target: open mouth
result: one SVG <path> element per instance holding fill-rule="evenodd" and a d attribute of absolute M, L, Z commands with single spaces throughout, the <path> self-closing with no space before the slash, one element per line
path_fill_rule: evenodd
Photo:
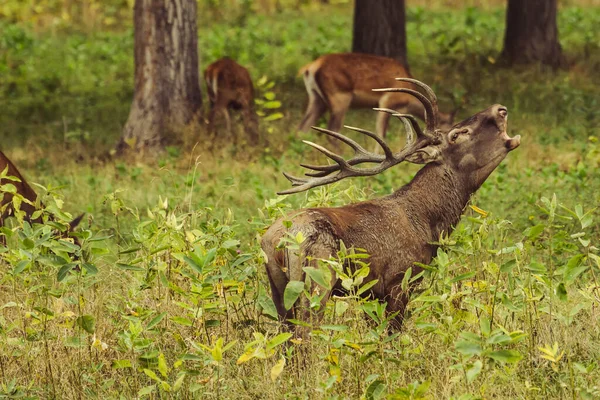
<path fill-rule="evenodd" d="M 507 133 L 506 131 L 502 131 L 501 138 L 504 140 L 505 146 L 509 151 L 513 150 L 519 146 L 520 144 L 521 136 L 517 135 L 511 138 Z"/>

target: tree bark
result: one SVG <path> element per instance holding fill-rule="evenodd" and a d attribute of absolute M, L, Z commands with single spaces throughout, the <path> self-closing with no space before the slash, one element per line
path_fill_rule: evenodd
<path fill-rule="evenodd" d="M 504 45 L 502 56 L 509 64 L 541 63 L 556 67 L 561 66 L 564 62 L 561 46 L 558 39 L 557 16 L 557 0 L 508 0 Z"/>
<path fill-rule="evenodd" d="M 399 61 L 408 68 L 406 52 L 405 2 L 404 0 L 355 0 L 353 37 L 352 50 L 354 52 L 371 54 L 393 58 Z"/>
<path fill-rule="evenodd" d="M 200 113 L 202 102 L 199 82 L 196 15 L 197 9 L 196 0 L 136 0 L 134 10 L 135 47 L 134 51 L 135 71 L 135 88 L 133 101 L 129 116 L 120 142 L 117 146 L 117 151 L 121 152 L 129 148 L 137 150 L 160 147 L 168 134 L 182 128 L 195 120 Z"/>

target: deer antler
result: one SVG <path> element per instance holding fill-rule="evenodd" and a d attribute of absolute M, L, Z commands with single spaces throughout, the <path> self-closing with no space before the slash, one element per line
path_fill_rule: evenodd
<path fill-rule="evenodd" d="M 429 133 L 433 134 L 438 124 L 437 119 L 439 111 L 438 108 L 436 95 L 430 87 L 422 82 L 411 78 L 396 78 L 397 81 L 401 81 L 413 83 L 423 89 L 428 96 L 426 96 L 419 92 L 408 88 L 390 88 L 372 89 L 373 91 L 380 92 L 401 92 L 410 94 L 420 100 L 425 109 L 426 134 Z"/>
<path fill-rule="evenodd" d="M 309 141 L 304 140 L 303 142 L 321 152 L 336 163 L 329 165 L 314 165 L 300 164 L 304 167 L 313 171 L 305 174 L 310 178 L 295 177 L 284 172 L 284 176 L 292 183 L 293 187 L 277 194 L 289 194 L 301 192 L 315 187 L 333 183 L 348 177 L 375 175 L 406 160 L 410 162 L 410 156 L 427 145 L 439 143 L 439 135 L 436 131 L 437 123 L 437 100 L 431 88 L 419 81 L 408 78 L 396 78 L 399 80 L 411 82 L 423 88 L 429 98 L 421 93 L 411 89 L 403 88 L 375 89 L 379 91 L 399 91 L 413 95 L 422 102 L 426 110 L 426 127 L 425 132 L 421 129 L 416 119 L 411 115 L 402 114 L 390 109 L 382 108 L 376 108 L 377 111 L 386 112 L 399 119 L 404 123 L 407 136 L 406 146 L 397 153 L 393 152 L 384 140 L 374 133 L 360 128 L 345 126 L 347 128 L 365 135 L 376 141 L 383 150 L 383 155 L 368 151 L 355 141 L 337 132 L 317 127 L 312 128 L 343 142 L 354 150 L 354 156 L 348 160 L 324 147 Z M 379 165 L 369 168 L 358 168 L 354 166 L 363 163 L 375 163 Z"/>

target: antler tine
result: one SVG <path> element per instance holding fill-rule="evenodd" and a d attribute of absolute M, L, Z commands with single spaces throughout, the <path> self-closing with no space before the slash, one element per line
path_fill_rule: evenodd
<path fill-rule="evenodd" d="M 330 158 L 340 165 L 340 167 L 350 167 L 350 166 L 345 159 L 341 156 L 337 154 L 322 146 L 312 142 L 311 141 L 303 140 L 302 142 L 316 149 L 324 154 L 328 157 Z"/>
<path fill-rule="evenodd" d="M 415 138 L 422 137 L 426 137 L 423 132 L 418 122 L 415 117 L 409 114 L 397 113 L 393 115 L 397 118 L 402 120 L 404 124 L 407 131 L 408 143 L 413 143 Z M 410 125 L 411 129 L 406 125 Z M 409 137 L 410 134 L 413 137 Z M 409 134 L 408 132 L 412 132 Z"/>
<path fill-rule="evenodd" d="M 413 115 L 407 114 L 401 114 L 394 110 L 386 108 L 374 108 L 375 111 L 385 112 L 401 120 L 405 127 L 408 136 L 411 142 L 414 140 L 414 133 L 418 137 L 422 137 L 426 136 L 422 131 L 416 119 Z"/>
<path fill-rule="evenodd" d="M 400 117 L 407 114 L 400 114 L 396 111 L 388 108 L 374 108 L 375 111 L 384 112 L 389 114 L 399 119 L 404 125 L 407 137 L 407 144 L 410 144 L 414 142 L 414 138 L 415 134 L 413 128 L 411 124 L 412 122 L 407 118 Z M 420 131 L 420 129 L 417 124 L 418 131 Z"/>
<path fill-rule="evenodd" d="M 380 89 L 372 89 L 373 91 L 380 92 L 401 92 L 410 94 L 415 97 L 421 102 L 425 109 L 425 114 L 426 130 L 423 135 L 433 135 L 436 129 L 437 125 L 437 106 L 434 107 L 428 97 L 421 93 L 415 90 L 406 88 L 382 88 Z"/>
<path fill-rule="evenodd" d="M 403 81 L 412 83 L 418 86 L 424 90 L 427 94 L 433 106 L 437 109 L 437 97 L 431 87 L 424 83 L 415 79 L 403 77 L 399 77 L 401 78 L 395 78 L 396 81 Z"/>
<path fill-rule="evenodd" d="M 314 126 L 312 128 L 322 133 L 326 134 L 339 140 L 347 144 L 357 153 L 366 153 L 366 150 L 356 142 L 353 140 L 337 132 L 322 128 Z"/>
<path fill-rule="evenodd" d="M 298 186 L 304 184 L 308 181 L 308 180 L 309 179 L 296 177 L 285 172 L 283 172 L 283 175 L 291 182 L 293 186 Z"/>
<path fill-rule="evenodd" d="M 358 132 L 370 137 L 376 141 L 382 148 L 384 152 L 385 156 L 385 158 L 393 158 L 393 152 L 384 140 L 374 133 L 357 127 L 347 126 L 349 125 L 344 125 L 345 128 Z"/>

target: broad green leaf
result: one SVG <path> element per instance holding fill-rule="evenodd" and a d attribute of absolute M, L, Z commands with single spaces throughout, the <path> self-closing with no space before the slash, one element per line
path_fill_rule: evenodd
<path fill-rule="evenodd" d="M 259 305 L 262 309 L 263 313 L 271 317 L 276 320 L 278 319 L 278 315 L 276 307 L 273 301 L 270 297 L 263 294 L 259 296 L 257 301 Z"/>
<path fill-rule="evenodd" d="M 511 259 L 503 264 L 502 265 L 500 268 L 500 272 L 505 273 L 510 273 L 512 270 L 516 265 L 516 261 L 515 259 Z"/>
<path fill-rule="evenodd" d="M 66 277 L 73 267 L 73 264 L 65 264 L 67 265 L 63 265 L 59 270 L 57 274 L 57 280 L 58 282 L 62 282 Z"/>
<path fill-rule="evenodd" d="M 187 256 L 184 256 L 183 258 L 186 263 L 195 271 L 199 274 L 203 274 L 202 267 L 196 263 L 193 259 Z"/>
<path fill-rule="evenodd" d="M 368 282 L 362 285 L 357 292 L 357 296 L 358 294 L 359 296 L 365 292 L 371 289 L 374 285 L 378 283 L 378 279 L 374 279 L 374 280 Z"/>
<path fill-rule="evenodd" d="M 124 270 L 138 271 L 141 272 L 145 271 L 145 269 L 141 267 L 130 265 L 129 264 L 117 263 L 117 267 Z"/>
<path fill-rule="evenodd" d="M 556 290 L 556 294 L 558 298 L 562 301 L 567 301 L 567 290 L 564 283 L 562 282 L 561 282 L 557 285 Z"/>
<path fill-rule="evenodd" d="M 437 250 L 437 254 L 436 259 L 437 263 L 439 266 L 444 267 L 447 265 L 448 265 L 449 261 L 448 255 L 439 247 Z"/>
<path fill-rule="evenodd" d="M 571 284 L 572 283 L 576 280 L 578 276 L 585 272 L 589 267 L 590 266 L 584 265 L 570 269 L 568 269 L 565 273 L 564 278 L 567 284 Z"/>
<path fill-rule="evenodd" d="M 539 224 L 529 228 L 524 232 L 528 239 L 532 241 L 536 240 L 543 232 L 545 228 L 545 225 L 541 224 Z"/>
<path fill-rule="evenodd" d="M 474 272 L 470 272 L 459 275 L 454 278 L 449 282 L 451 283 L 455 283 L 464 280 L 469 279 L 475 276 L 476 275 L 476 271 L 472 271 Z"/>
<path fill-rule="evenodd" d="M 95 275 L 98 273 L 98 269 L 97 268 L 94 264 L 88 263 L 83 263 L 83 267 L 86 271 L 88 275 Z"/>
<path fill-rule="evenodd" d="M 76 321 L 77 325 L 87 332 L 91 334 L 95 333 L 95 320 L 93 316 L 89 315 L 85 315 L 78 317 Z"/>
<path fill-rule="evenodd" d="M 176 323 L 180 325 L 187 326 L 192 326 L 193 324 L 193 322 L 189 319 L 188 318 L 175 316 L 176 317 L 171 317 L 171 320 Z"/>
<path fill-rule="evenodd" d="M 269 101 L 264 104 L 263 107 L 267 109 L 276 109 L 280 108 L 282 104 L 281 103 L 280 101 L 275 100 L 273 101 Z"/>
<path fill-rule="evenodd" d="M 138 391 L 138 396 L 142 397 L 145 396 L 150 395 L 154 390 L 156 386 L 157 385 L 151 385 L 143 388 Z"/>
<path fill-rule="evenodd" d="M 298 299 L 300 295 L 304 289 L 304 282 L 298 281 L 290 281 L 287 285 L 284 292 L 284 306 L 286 310 L 292 309 L 292 307 Z"/>
<path fill-rule="evenodd" d="M 30 264 L 30 261 L 28 260 L 21 260 L 23 261 L 18 262 L 13 271 L 14 276 L 15 275 L 19 274 L 24 271 L 26 267 Z"/>
<path fill-rule="evenodd" d="M 162 381 L 161 380 L 156 374 L 155 372 L 149 369 L 143 369 L 144 374 L 145 374 L 152 379 L 158 382 Z"/>
<path fill-rule="evenodd" d="M 181 372 L 174 384 L 173 385 L 173 391 L 179 391 L 183 384 L 186 374 L 185 372 Z"/>
<path fill-rule="evenodd" d="M 168 368 L 164 354 L 164 353 L 161 352 L 158 357 L 158 367 L 157 365 L 158 370 L 164 378 L 167 378 L 168 370 Z"/>
<path fill-rule="evenodd" d="M 271 122 L 277 120 L 278 120 L 284 117 L 283 113 L 280 112 L 276 112 L 278 113 L 271 114 L 263 119 L 264 121 Z"/>
<path fill-rule="evenodd" d="M 344 314 L 349 307 L 349 303 L 345 301 L 339 300 L 335 302 L 335 312 L 336 316 L 340 316 Z"/>
<path fill-rule="evenodd" d="M 474 362 L 472 366 L 468 368 L 466 372 L 467 380 L 470 383 L 472 383 L 480 373 L 482 369 L 482 361 L 478 360 Z"/>
<path fill-rule="evenodd" d="M 365 398 L 368 400 L 377 400 L 382 398 L 385 394 L 386 386 L 382 380 L 378 379 L 370 383 L 365 392 Z"/>
<path fill-rule="evenodd" d="M 487 355 L 491 358 L 497 361 L 504 363 L 515 363 L 523 358 L 521 354 L 517 351 L 513 350 L 500 350 L 498 351 L 491 352 Z"/>
<path fill-rule="evenodd" d="M 123 360 L 117 360 L 113 361 L 111 366 L 113 369 L 117 369 L 132 368 L 132 364 L 130 360 L 126 359 L 121 359 Z"/>
<path fill-rule="evenodd" d="M 482 350 L 481 345 L 478 343 L 473 342 L 464 340 L 460 340 L 455 343 L 455 347 L 458 352 L 464 355 L 470 356 L 477 355 L 481 354 Z"/>
<path fill-rule="evenodd" d="M 273 338 L 273 339 L 269 340 L 267 344 L 267 347 L 272 348 L 274 348 L 284 343 L 290 339 L 293 335 L 290 333 L 281 333 Z"/>
<path fill-rule="evenodd" d="M 285 358 L 283 357 L 272 367 L 270 375 L 272 381 L 275 382 L 279 376 L 280 376 L 283 371 L 285 364 Z"/>
<path fill-rule="evenodd" d="M 482 315 L 479 320 L 480 324 L 480 328 L 481 332 L 484 337 L 488 337 L 490 335 L 491 327 L 489 318 L 486 317 Z"/>
<path fill-rule="evenodd" d="M 161 313 L 150 321 L 147 326 L 146 329 L 150 330 L 160 323 L 167 313 L 166 312 L 162 312 L 164 313 Z"/>
<path fill-rule="evenodd" d="M 328 271 L 326 272 L 325 268 L 304 267 L 303 270 L 309 275 L 312 280 L 327 290 L 331 290 L 331 273 Z"/>

